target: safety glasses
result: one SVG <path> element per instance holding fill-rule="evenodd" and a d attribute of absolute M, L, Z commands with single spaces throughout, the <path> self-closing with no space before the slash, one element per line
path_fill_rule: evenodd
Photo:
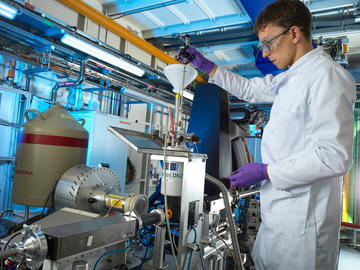
<path fill-rule="evenodd" d="M 264 39 L 264 40 L 259 42 L 257 46 L 261 51 L 266 52 L 270 52 L 272 51 L 272 47 L 275 42 L 279 37 L 287 32 L 292 28 L 290 27 L 284 30 L 274 37 L 271 38 L 267 40 L 268 39 Z"/>

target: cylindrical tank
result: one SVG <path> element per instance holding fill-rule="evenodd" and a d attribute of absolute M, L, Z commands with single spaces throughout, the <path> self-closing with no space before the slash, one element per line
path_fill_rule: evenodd
<path fill-rule="evenodd" d="M 79 123 L 60 105 L 55 105 L 43 113 L 35 110 L 28 110 L 25 114 L 27 121 L 22 127 L 18 140 L 12 196 L 12 200 L 16 203 L 29 206 L 53 206 L 52 194 L 56 183 L 66 170 L 77 164 L 86 164 L 88 141 L 89 133 Z M 30 111 L 38 115 L 32 119 L 29 118 Z"/>

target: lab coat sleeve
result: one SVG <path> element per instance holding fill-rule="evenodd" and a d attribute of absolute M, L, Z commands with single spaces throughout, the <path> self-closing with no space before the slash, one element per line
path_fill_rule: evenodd
<path fill-rule="evenodd" d="M 228 71 L 223 68 L 218 66 L 214 76 L 210 78 L 209 82 L 215 84 L 219 86 L 231 94 L 239 98 L 248 102 L 273 102 L 275 97 L 277 93 L 277 89 L 274 86 L 275 82 L 280 78 L 275 78 L 279 76 L 268 75 L 263 78 L 258 78 L 248 79 L 241 76 L 232 72 Z"/>
<path fill-rule="evenodd" d="M 310 184 L 316 181 L 345 175 L 351 167 L 352 161 L 353 135 L 353 106 L 356 96 L 356 89 L 354 80 L 350 74 L 339 66 L 331 66 L 324 70 L 321 74 L 317 74 L 309 84 L 309 97 L 307 101 L 309 117 L 308 118 L 312 122 L 309 137 L 311 140 L 311 149 L 305 146 L 304 150 L 294 154 L 285 160 L 275 163 L 269 164 L 268 169 L 269 178 L 275 188 L 279 190 L 285 190 L 305 185 Z"/>

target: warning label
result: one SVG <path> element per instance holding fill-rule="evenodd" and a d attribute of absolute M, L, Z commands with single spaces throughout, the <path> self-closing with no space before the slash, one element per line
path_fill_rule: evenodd
<path fill-rule="evenodd" d="M 107 199 L 106 201 L 106 205 L 109 206 L 121 208 L 122 206 L 122 201 L 118 199 Z"/>

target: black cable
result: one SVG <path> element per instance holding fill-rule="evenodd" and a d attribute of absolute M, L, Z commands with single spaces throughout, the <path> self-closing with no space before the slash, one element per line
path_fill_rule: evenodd
<path fill-rule="evenodd" d="M 36 221 L 38 221 L 41 217 L 41 215 L 40 214 L 28 219 L 25 223 L 25 221 L 14 225 L 14 226 L 10 228 L 6 234 L 2 235 L 1 235 L 0 239 L 3 239 L 13 233 L 14 233 L 19 230 L 23 228 L 23 224 L 31 224 Z"/>
<path fill-rule="evenodd" d="M 44 204 L 42 211 L 40 215 L 40 217 L 41 219 L 44 215 L 45 209 L 49 201 L 55 190 L 57 183 L 58 182 L 56 182 L 53 187 L 51 192 L 49 194 Z"/>
<path fill-rule="evenodd" d="M 6 250 L 6 247 L 7 249 L 9 243 L 17 236 L 21 234 L 21 232 L 17 232 L 19 233 L 16 233 L 11 237 L 10 238 L 7 242 L 4 247 L 4 250 Z"/>
<path fill-rule="evenodd" d="M 9 212 L 13 212 L 13 209 L 6 209 L 2 211 L 0 215 L 0 219 L 5 213 Z"/>

